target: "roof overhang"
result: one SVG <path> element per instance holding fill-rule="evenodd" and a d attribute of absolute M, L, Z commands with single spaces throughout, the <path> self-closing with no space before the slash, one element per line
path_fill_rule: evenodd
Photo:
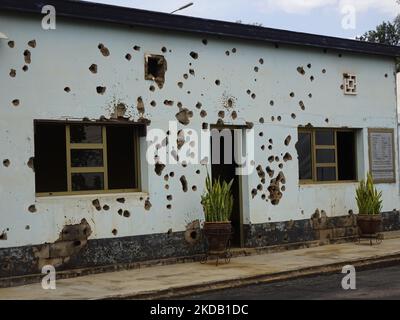
<path fill-rule="evenodd" d="M 209 35 L 282 44 L 286 44 L 337 50 L 341 51 L 395 57 L 400 57 L 400 47 L 340 38 L 288 31 L 243 24 L 184 16 L 115 6 L 82 1 L 60 0 L 26 0 L 22 1 L 8 0 L 0 0 L 0 11 L 11 11 L 23 13 L 32 13 L 41 14 L 43 5 L 54 5 L 58 17 L 74 18 L 148 28 L 168 30 L 178 32 L 186 32 L 194 34 Z"/>

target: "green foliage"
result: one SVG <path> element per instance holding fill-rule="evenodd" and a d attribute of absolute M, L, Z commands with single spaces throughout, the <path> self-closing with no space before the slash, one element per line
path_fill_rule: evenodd
<path fill-rule="evenodd" d="M 378 192 L 374 186 L 372 175 L 369 172 L 367 176 L 367 181 L 363 180 L 360 182 L 358 187 L 356 191 L 356 199 L 358 208 L 360 214 L 376 215 L 381 213 L 382 207 L 382 192 Z"/>
<path fill-rule="evenodd" d="M 391 22 L 384 22 L 377 26 L 375 30 L 371 30 L 365 33 L 361 36 L 356 39 L 363 41 L 385 44 L 396 46 L 400 46 L 400 14 Z M 397 58 L 397 71 L 400 71 L 400 60 Z"/>
<path fill-rule="evenodd" d="M 228 184 L 225 180 L 221 183 L 219 178 L 212 183 L 210 176 L 207 172 L 206 185 L 206 190 L 202 197 L 201 203 L 203 207 L 205 215 L 205 222 L 226 222 L 230 221 L 233 205 L 233 196 L 231 192 L 231 187 L 233 183 L 232 179 Z"/>

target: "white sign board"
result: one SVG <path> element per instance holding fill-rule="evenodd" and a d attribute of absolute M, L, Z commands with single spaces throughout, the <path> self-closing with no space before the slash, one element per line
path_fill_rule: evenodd
<path fill-rule="evenodd" d="M 369 129 L 369 149 L 370 171 L 374 179 L 374 182 L 395 182 L 395 171 L 394 138 L 394 129 Z"/>

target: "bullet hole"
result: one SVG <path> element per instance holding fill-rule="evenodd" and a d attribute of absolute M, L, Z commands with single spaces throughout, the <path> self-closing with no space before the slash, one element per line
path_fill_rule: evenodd
<path fill-rule="evenodd" d="M 261 58 L 260 57 L 259 62 L 260 64 L 264 64 L 264 60 Z"/>
<path fill-rule="evenodd" d="M 220 84 L 220 80 L 217 79 L 215 82 L 215 83 L 218 87 Z"/>
<path fill-rule="evenodd" d="M 263 145 L 259 148 L 262 148 L 260 149 L 264 151 L 265 149 L 265 145 Z"/>
<path fill-rule="evenodd" d="M 177 84 L 179 88 L 182 88 L 183 86 L 183 82 L 178 82 Z"/>
<path fill-rule="evenodd" d="M 326 73 L 326 69 L 323 69 L 322 72 L 324 75 Z"/>
<path fill-rule="evenodd" d="M 246 92 L 248 92 L 246 93 L 250 95 L 251 94 L 251 90 L 248 89 Z"/>
<path fill-rule="evenodd" d="M 191 53 L 190 51 L 190 56 L 194 59 L 198 59 L 198 53 L 192 51 Z"/>
<path fill-rule="evenodd" d="M 272 178 L 274 174 L 274 170 L 273 170 L 268 166 L 267 168 L 266 166 L 266 171 L 270 178 Z"/>
<path fill-rule="evenodd" d="M 118 231 L 116 230 L 118 229 L 113 229 L 112 232 L 113 235 L 116 236 L 117 236 Z"/>
<path fill-rule="evenodd" d="M 259 135 L 261 137 L 264 135 L 263 132 L 260 132 Z"/>
<path fill-rule="evenodd" d="M 123 212 L 123 216 L 126 218 L 129 218 L 131 214 L 130 213 L 128 210 L 126 210 Z"/>
<path fill-rule="evenodd" d="M 297 68 L 298 73 L 302 74 L 300 75 L 305 75 L 305 71 L 303 67 L 302 66 Z"/>
<path fill-rule="evenodd" d="M 193 112 L 188 110 L 187 108 L 184 108 L 178 112 L 175 116 L 178 121 L 182 124 L 184 125 L 188 125 L 190 123 L 190 119 L 193 115 Z"/>
<path fill-rule="evenodd" d="M 187 91 L 187 94 L 191 94 L 191 91 Z"/>
<path fill-rule="evenodd" d="M 15 106 L 15 107 L 20 105 L 20 100 L 16 99 L 15 98 L 12 102 L 13 106 Z"/>
<path fill-rule="evenodd" d="M 171 100 L 164 100 L 164 105 L 171 106 L 173 106 L 174 102 Z"/>
<path fill-rule="evenodd" d="M 140 51 L 141 47 L 136 45 L 133 47 L 133 50 L 138 51 Z"/>
<path fill-rule="evenodd" d="M 237 49 L 236 48 L 232 48 L 232 53 L 236 53 L 237 51 Z"/>
<path fill-rule="evenodd" d="M 125 203 L 125 198 L 117 198 L 116 201 L 120 203 Z"/>
<path fill-rule="evenodd" d="M 155 88 L 152 84 L 149 88 L 150 91 L 154 92 L 155 90 Z"/>
<path fill-rule="evenodd" d="M 207 112 L 205 110 L 201 110 L 200 115 L 202 118 L 206 117 L 207 116 Z"/>
<path fill-rule="evenodd" d="M 64 91 L 68 93 L 72 90 L 68 87 L 65 87 L 64 90 Z"/>
<path fill-rule="evenodd" d="M 185 73 L 183 76 L 184 79 L 188 79 L 188 74 Z"/>
<path fill-rule="evenodd" d="M 130 55 L 129 53 L 125 55 L 125 59 L 129 61 L 132 59 L 131 53 Z"/>
<path fill-rule="evenodd" d="M 27 163 L 27 166 L 33 170 L 34 172 L 34 157 L 30 157 Z"/>
<path fill-rule="evenodd" d="M 22 68 L 23 71 L 26 72 L 28 71 L 29 67 L 26 65 L 25 64 Z"/>
<path fill-rule="evenodd" d="M 107 205 L 104 205 L 103 208 L 103 210 L 107 211 L 111 208 Z"/>
<path fill-rule="evenodd" d="M 281 116 L 278 116 L 277 119 L 279 121 L 281 121 L 282 117 L 281 119 Z"/>
<path fill-rule="evenodd" d="M 153 107 L 157 106 L 156 105 L 156 103 L 153 99 L 153 101 L 151 101 L 150 105 Z"/>
<path fill-rule="evenodd" d="M 267 141 L 271 144 L 273 144 L 273 140 L 271 138 Z"/>
<path fill-rule="evenodd" d="M 166 197 L 168 201 L 172 201 L 173 197 L 172 195 L 167 195 L 167 197 Z"/>
<path fill-rule="evenodd" d="M 162 47 L 161 50 L 164 54 L 165 53 L 167 52 L 167 48 L 166 47 Z"/>
<path fill-rule="evenodd" d="M 96 74 L 98 69 L 97 64 L 92 64 L 89 68 L 90 71 L 94 74 Z"/>
<path fill-rule="evenodd" d="M 187 181 L 185 176 L 181 176 L 180 179 L 180 180 L 182 187 L 183 192 L 187 192 L 188 190 L 188 186 Z"/>
<path fill-rule="evenodd" d="M 260 185 L 257 185 L 257 189 L 258 191 L 262 191 L 263 188 L 262 184 L 258 184 Z"/>
<path fill-rule="evenodd" d="M 10 48 L 14 48 L 15 46 L 15 42 L 13 41 L 8 41 L 8 45 Z"/>
<path fill-rule="evenodd" d="M 291 96 L 292 98 L 296 96 L 295 95 L 292 91 L 290 94 L 290 98 Z"/>
<path fill-rule="evenodd" d="M 36 213 L 37 211 L 36 206 L 35 205 L 31 205 L 28 207 L 28 211 L 31 213 Z"/>
<path fill-rule="evenodd" d="M 344 90 L 344 86 L 343 83 L 340 87 L 341 90 Z"/>
<path fill-rule="evenodd" d="M 329 119 L 327 117 L 325 120 L 326 123 L 329 123 Z"/>
<path fill-rule="evenodd" d="M 388 78 L 388 74 L 385 74 L 385 78 Z"/>
<path fill-rule="evenodd" d="M 299 105 L 301 109 L 301 110 L 305 110 L 305 106 L 303 101 L 299 101 Z"/>
<path fill-rule="evenodd" d="M 219 111 L 218 114 L 219 119 L 220 118 L 224 118 L 225 116 L 225 112 L 223 111 Z"/>
<path fill-rule="evenodd" d="M 101 207 L 100 202 L 98 199 L 96 199 L 92 201 L 92 205 L 96 208 L 97 211 L 101 211 Z"/>
<path fill-rule="evenodd" d="M 121 217 L 123 213 L 123 211 L 124 210 L 120 209 L 119 208 L 118 213 Z"/>
<path fill-rule="evenodd" d="M 236 111 L 232 111 L 231 116 L 231 117 L 234 121 L 237 117 L 237 112 Z"/>
<path fill-rule="evenodd" d="M 310 98 L 312 98 L 312 94 L 310 92 L 308 96 Z"/>
<path fill-rule="evenodd" d="M 172 206 L 173 205 L 170 204 L 166 205 L 166 208 L 169 210 L 173 209 L 172 208 Z"/>
<path fill-rule="evenodd" d="M 256 94 L 254 92 L 252 95 L 251 93 L 251 98 L 254 99 L 256 98 Z"/>
<path fill-rule="evenodd" d="M 307 66 L 310 70 L 312 66 L 310 62 Z"/>
<path fill-rule="evenodd" d="M 274 156 L 270 156 L 269 158 L 268 156 L 268 160 L 271 164 L 274 160 Z"/>
<path fill-rule="evenodd" d="M 9 74 L 10 76 L 10 77 L 14 78 L 16 75 L 16 70 L 15 69 L 11 69 Z"/>
<path fill-rule="evenodd" d="M 264 200 L 266 199 L 266 195 L 264 194 L 263 193 L 261 197 L 263 201 Z M 259 235 L 259 239 L 261 239 L 261 237 L 263 236 Z"/>
<path fill-rule="evenodd" d="M 30 64 L 31 62 L 31 54 L 29 50 L 25 50 L 23 54 L 24 55 L 24 59 L 26 64 Z"/>
<path fill-rule="evenodd" d="M 311 76 L 310 79 L 310 81 L 314 81 L 314 76 Z"/>
<path fill-rule="evenodd" d="M 280 184 L 282 183 L 283 185 L 285 179 L 283 174 L 281 171 L 276 178 L 271 180 L 270 184 L 267 190 L 268 190 L 269 194 L 269 199 L 271 200 L 271 204 L 276 205 L 278 205 L 283 195 L 281 191 Z"/>
<path fill-rule="evenodd" d="M 146 211 L 149 211 L 151 209 L 152 205 L 149 199 L 147 199 L 146 198 L 144 207 Z"/>
<path fill-rule="evenodd" d="M 272 106 L 274 106 L 274 101 L 272 99 L 270 102 L 271 107 Z"/>
<path fill-rule="evenodd" d="M 252 189 L 251 193 L 253 200 L 257 194 L 257 189 Z"/>
<path fill-rule="evenodd" d="M 285 146 L 289 146 L 289 145 L 291 141 L 291 136 L 289 135 L 285 138 L 284 142 Z"/>
<path fill-rule="evenodd" d="M 224 53 L 228 56 L 230 55 L 230 52 L 228 50 Z"/>
<path fill-rule="evenodd" d="M 28 225 L 26 225 L 25 228 L 25 230 L 30 230 L 30 226 Z"/>
<path fill-rule="evenodd" d="M 0 235 L 0 240 L 7 240 L 7 235 L 6 231 L 3 231 Z"/>
<path fill-rule="evenodd" d="M 169 185 L 167 183 L 165 186 L 166 191 L 167 190 L 169 190 Z"/>
<path fill-rule="evenodd" d="M 270 150 L 272 150 L 273 146 L 272 148 L 272 145 L 269 145 L 268 148 Z"/>
<path fill-rule="evenodd" d="M 165 168 L 166 167 L 165 164 L 160 163 L 156 163 L 155 165 L 155 169 L 154 170 L 157 175 L 160 176 L 162 175 L 162 172 Z"/>
<path fill-rule="evenodd" d="M 349 215 L 353 215 L 354 214 L 353 210 L 349 210 L 348 213 Z"/>
<path fill-rule="evenodd" d="M 292 155 L 291 157 L 290 153 L 285 153 L 285 154 L 283 158 L 283 159 L 285 162 L 293 160 L 292 159 Z"/>
<path fill-rule="evenodd" d="M 102 95 L 103 94 L 105 93 L 106 89 L 106 87 L 101 86 L 97 86 L 96 89 L 97 93 Z"/>
<path fill-rule="evenodd" d="M 206 39 L 202 39 L 202 43 L 205 45 L 209 44 L 208 43 L 208 40 Z"/>
<path fill-rule="evenodd" d="M 275 161 L 278 162 L 279 162 L 279 157 L 277 156 L 275 156 Z"/>
<path fill-rule="evenodd" d="M 101 42 L 98 46 L 98 48 L 103 56 L 109 56 L 110 54 L 110 53 L 107 47 L 105 47 Z"/>
<path fill-rule="evenodd" d="M 3 166 L 5 167 L 9 167 L 10 165 L 11 164 L 9 159 L 5 159 L 4 161 L 3 159 Z"/>
<path fill-rule="evenodd" d="M 291 115 L 292 119 L 295 119 L 296 117 L 296 116 L 293 112 Z"/>
<path fill-rule="evenodd" d="M 192 191 L 195 192 L 197 191 L 197 186 L 193 185 L 192 187 Z"/>
<path fill-rule="evenodd" d="M 173 178 L 175 174 L 174 172 L 170 172 L 169 175 L 172 179 Z"/>
<path fill-rule="evenodd" d="M 195 73 L 194 69 L 189 69 L 189 74 L 193 76 L 195 76 Z"/>
<path fill-rule="evenodd" d="M 31 40 L 28 42 L 28 46 L 32 47 L 33 48 L 37 47 L 36 46 L 36 40 Z"/>
<path fill-rule="evenodd" d="M 256 72 L 260 71 L 259 70 L 259 69 L 256 65 L 254 68 L 255 73 Z"/>

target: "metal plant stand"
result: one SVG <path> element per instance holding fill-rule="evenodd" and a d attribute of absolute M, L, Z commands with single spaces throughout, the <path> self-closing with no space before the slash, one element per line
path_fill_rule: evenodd
<path fill-rule="evenodd" d="M 219 264 L 219 259 L 224 259 L 225 263 L 229 263 L 231 259 L 232 255 L 231 250 L 231 237 L 233 233 L 234 232 L 232 232 L 225 236 L 227 236 L 227 240 L 226 240 L 224 248 L 221 250 L 207 250 L 206 254 L 201 258 L 200 263 L 204 264 L 208 261 L 210 257 L 212 257 L 216 258 L 216 266 L 220 265 Z"/>
<path fill-rule="evenodd" d="M 378 233 L 374 234 L 360 234 L 358 238 L 358 243 L 361 243 L 361 240 L 369 240 L 370 242 L 370 244 L 372 247 L 374 240 L 377 245 L 381 244 L 383 239 L 384 239 L 384 235 L 381 233 Z"/>

